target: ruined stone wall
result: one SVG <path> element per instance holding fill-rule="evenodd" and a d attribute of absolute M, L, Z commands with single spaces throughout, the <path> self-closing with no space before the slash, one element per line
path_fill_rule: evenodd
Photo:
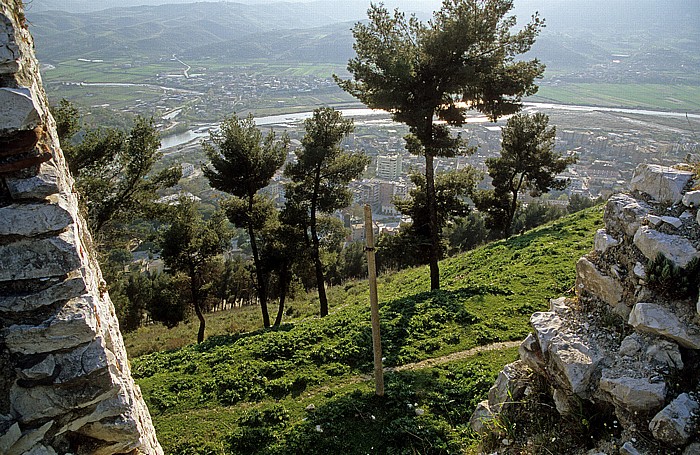
<path fill-rule="evenodd" d="M 79 215 L 76 194 L 57 139 L 54 121 L 51 117 L 20 0 L 0 0 L 0 455 L 162 453 L 139 389 L 133 381 L 114 310 L 90 245 L 91 241 L 84 222 Z"/>
<path fill-rule="evenodd" d="M 598 439 L 572 453 L 599 455 L 700 454 L 699 420 L 700 412 L 700 304 L 697 287 L 700 280 L 700 191 L 694 190 L 699 184 L 688 169 L 641 164 L 636 170 L 631 185 L 632 193 L 615 195 L 605 204 L 605 227 L 595 235 L 595 250 L 577 262 L 576 297 L 551 300 L 550 311 L 533 314 L 530 321 L 534 331 L 520 346 L 520 360 L 506 367 L 489 393 L 489 399 L 480 404 L 471 421 L 474 430 L 506 441 L 498 449 L 499 454 L 514 453 L 514 445 L 529 446 L 534 435 L 524 436 L 532 425 L 521 421 L 522 438 L 517 444 L 501 435 L 504 417 L 524 417 L 518 408 L 528 401 L 533 384 L 546 384 L 544 393 L 562 417 L 577 422 L 612 416 L 605 431 L 595 435 Z M 663 267 L 653 263 L 661 253 L 667 260 Z M 533 423 L 539 416 L 525 416 Z"/>

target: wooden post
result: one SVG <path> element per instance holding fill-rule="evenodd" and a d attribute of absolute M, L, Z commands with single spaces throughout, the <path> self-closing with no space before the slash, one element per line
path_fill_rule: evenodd
<path fill-rule="evenodd" d="M 377 396 L 384 396 L 384 387 L 382 357 L 379 314 L 378 305 L 377 282 L 374 243 L 374 234 L 371 209 L 369 205 L 365 205 L 364 209 L 365 221 L 365 234 L 369 281 L 372 331 L 374 358 L 374 364 L 376 391 Z"/>

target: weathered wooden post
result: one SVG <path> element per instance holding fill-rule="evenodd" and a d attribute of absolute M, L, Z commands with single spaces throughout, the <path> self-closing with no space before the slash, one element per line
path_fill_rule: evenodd
<path fill-rule="evenodd" d="M 382 358 L 380 328 L 378 305 L 377 282 L 374 243 L 374 234 L 371 209 L 369 205 L 365 205 L 364 211 L 365 217 L 365 235 L 368 269 L 370 295 L 371 317 L 374 358 L 375 386 L 377 396 L 384 396 L 384 388 Z"/>

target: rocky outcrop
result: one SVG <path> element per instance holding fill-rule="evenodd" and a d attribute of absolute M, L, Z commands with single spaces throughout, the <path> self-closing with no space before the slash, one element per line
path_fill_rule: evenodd
<path fill-rule="evenodd" d="M 8 455 L 33 454 L 162 454 L 149 415 L 138 387 L 134 384 L 113 307 L 91 250 L 91 239 L 84 222 L 78 214 L 77 196 L 72 191 L 73 182 L 65 164 L 42 86 L 30 36 L 23 18 L 22 3 L 18 0 L 7 0 L 0 3 L 0 453 Z"/>
<path fill-rule="evenodd" d="M 698 184 L 689 170 L 641 164 L 637 169 L 631 185 L 633 193 L 612 196 L 605 207 L 605 228 L 595 234 L 595 250 L 577 262 L 576 297 L 551 300 L 550 311 L 533 314 L 530 321 L 534 332 L 521 344 L 519 363 L 524 363 L 532 373 L 529 384 L 520 381 L 518 390 L 526 390 L 545 383 L 544 393 L 562 416 L 588 421 L 587 411 L 596 416 L 612 416 L 610 422 L 602 422 L 608 430 L 600 432 L 594 449 L 579 447 L 566 449 L 571 454 L 641 454 L 671 453 L 699 453 L 700 439 L 698 434 L 700 375 L 700 268 L 697 264 L 700 257 L 700 192 L 688 190 Z M 524 425 L 523 434 L 530 434 L 528 418 L 537 418 L 531 414 L 518 422 L 517 406 L 499 410 L 490 393 L 488 400 L 480 404 L 479 422 L 471 426 L 480 433 L 499 432 L 504 425 L 485 424 L 503 418 L 511 425 Z M 509 440 L 509 446 L 497 448 L 499 453 L 517 453 L 534 440 L 532 435 L 521 442 Z M 528 402 L 521 394 L 521 402 Z"/>

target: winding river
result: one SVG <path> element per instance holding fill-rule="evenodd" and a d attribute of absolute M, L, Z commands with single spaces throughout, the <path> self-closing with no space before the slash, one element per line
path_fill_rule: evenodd
<path fill-rule="evenodd" d="M 535 110 L 542 111 L 553 110 L 583 112 L 606 112 L 632 114 L 661 117 L 686 118 L 700 120 L 700 114 L 689 114 L 677 112 L 659 111 L 640 109 L 605 107 L 570 105 L 550 103 L 542 103 L 524 102 L 524 110 Z M 260 117 L 255 119 L 257 126 L 286 125 L 296 125 L 312 116 L 312 111 Z M 207 136 L 209 132 L 205 132 L 201 127 L 196 130 L 192 130 L 172 135 L 164 136 L 161 140 L 161 150 L 189 143 Z M 365 108 L 341 109 L 343 116 L 357 118 L 377 116 L 385 117 L 389 114 L 384 111 Z M 475 116 L 468 119 L 468 123 L 484 123 L 490 121 L 484 116 Z M 214 128 L 219 125 L 213 124 L 206 127 Z"/>

